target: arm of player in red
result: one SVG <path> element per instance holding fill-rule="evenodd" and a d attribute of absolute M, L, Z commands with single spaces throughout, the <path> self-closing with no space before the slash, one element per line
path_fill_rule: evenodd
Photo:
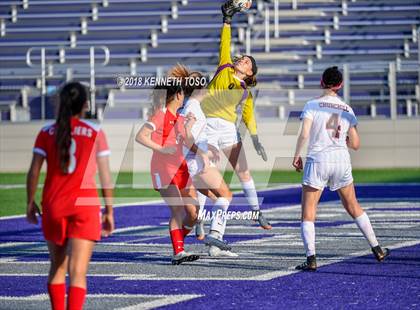
<path fill-rule="evenodd" d="M 111 235 L 115 228 L 115 225 L 113 211 L 113 188 L 114 188 L 110 171 L 109 162 L 109 158 L 110 152 L 106 137 L 104 132 L 100 130 L 97 137 L 96 144 L 97 163 L 102 193 L 104 199 L 105 205 L 105 210 L 102 216 L 102 229 L 101 234 L 103 237 L 107 237 Z"/>

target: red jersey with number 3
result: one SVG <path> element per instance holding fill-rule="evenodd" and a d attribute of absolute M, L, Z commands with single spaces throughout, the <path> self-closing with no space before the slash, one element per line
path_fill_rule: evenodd
<path fill-rule="evenodd" d="M 165 187 L 170 184 L 174 184 L 183 189 L 187 185 L 189 178 L 188 169 L 183 152 L 183 142 L 185 139 L 185 118 L 178 114 L 174 115 L 168 109 L 163 109 L 156 112 L 151 118 L 148 123 L 154 130 L 150 138 L 156 143 L 164 147 L 175 147 L 176 150 L 174 154 L 165 154 L 154 151 L 151 162 L 151 172 L 155 189 L 159 189 Z"/>
<path fill-rule="evenodd" d="M 45 157 L 47 164 L 47 173 L 44 186 L 42 200 L 43 212 L 48 212 L 50 216 L 65 216 L 79 212 L 90 211 L 98 211 L 100 202 L 96 187 L 96 182 L 95 178 L 97 169 L 96 158 L 102 156 L 109 156 L 110 152 L 104 132 L 94 123 L 76 118 L 71 118 L 71 145 L 69 150 L 70 160 L 68 169 L 68 173 L 63 173 L 60 168 L 55 132 L 57 127 L 55 123 L 44 127 L 37 136 L 33 152 Z"/>

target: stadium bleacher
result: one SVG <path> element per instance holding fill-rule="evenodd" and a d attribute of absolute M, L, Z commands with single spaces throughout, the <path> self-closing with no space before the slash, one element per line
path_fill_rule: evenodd
<path fill-rule="evenodd" d="M 145 113 L 133 114 L 132 108 L 115 100 L 127 95 L 114 96 L 119 91 L 115 78 L 120 75 L 162 75 L 167 68 L 178 62 L 182 62 L 209 75 L 213 73 L 217 64 L 219 33 L 221 23 L 220 8 L 221 1 L 186 0 L 182 1 L 114 0 L 23 0 L 21 1 L 0 1 L 0 103 L 1 119 L 13 121 L 54 117 L 53 99 L 48 97 L 63 82 L 73 78 L 91 82 L 89 46 L 106 46 L 111 53 L 108 66 L 95 66 L 95 94 L 99 114 L 104 116 L 103 109 L 107 106 L 107 117 L 122 118 L 142 117 Z M 355 1 L 311 0 L 276 0 L 272 1 L 255 1 L 249 13 L 236 16 L 233 26 L 233 53 L 253 53 L 259 65 L 259 91 L 274 90 L 270 96 L 256 98 L 257 112 L 260 117 L 288 117 L 289 111 L 298 109 L 318 87 L 320 74 L 328 65 L 337 64 L 343 67 L 349 79 L 342 95 L 355 107 L 356 113 L 370 117 L 418 116 L 418 105 L 420 100 L 419 73 L 418 29 L 420 25 L 420 5 L 418 1 L 400 0 L 359 0 Z M 46 47 L 45 88 L 42 84 L 39 49 Z M 37 48 L 31 55 L 33 67 L 27 66 L 27 52 L 32 46 Z M 40 95 L 44 89 L 46 109 L 42 113 Z M 96 63 L 103 62 L 103 54 L 96 53 Z M 30 92 L 22 91 L 22 87 L 31 88 Z M 391 111 L 393 103 L 396 115 Z"/>

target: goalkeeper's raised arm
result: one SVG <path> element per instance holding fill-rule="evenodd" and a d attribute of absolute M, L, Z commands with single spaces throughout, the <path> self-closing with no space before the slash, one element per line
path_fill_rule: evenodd
<path fill-rule="evenodd" d="M 231 25 L 225 23 L 222 28 L 221 33 L 221 37 L 219 55 L 219 68 L 224 65 L 229 64 L 233 65 L 232 64 L 231 53 Z"/>
<path fill-rule="evenodd" d="M 253 180 L 250 172 L 245 154 L 242 150 L 242 141 L 237 129 L 238 111 L 241 111 L 240 119 L 245 123 L 251 135 L 256 152 L 266 161 L 267 157 L 257 135 L 257 128 L 255 118 L 253 100 L 250 90 L 256 83 L 257 66 L 253 56 L 243 55 L 232 61 L 230 52 L 231 38 L 231 26 L 232 16 L 240 10 L 234 5 L 233 1 L 229 0 L 222 6 L 223 24 L 221 35 L 219 62 L 215 75 L 209 84 L 207 96 L 202 100 L 201 107 L 207 119 L 206 132 L 208 140 L 208 144 L 225 154 L 242 184 L 247 200 L 253 211 L 259 210 L 259 204 Z M 271 225 L 263 216 L 260 211 L 258 217 L 259 225 L 265 229 L 271 229 Z"/>

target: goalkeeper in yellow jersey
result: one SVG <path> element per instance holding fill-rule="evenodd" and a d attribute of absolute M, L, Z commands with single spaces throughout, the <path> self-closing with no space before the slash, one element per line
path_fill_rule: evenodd
<path fill-rule="evenodd" d="M 230 55 L 231 35 L 231 22 L 233 15 L 240 10 L 232 5 L 232 0 L 228 0 L 222 7 L 224 24 L 221 33 L 219 64 L 216 72 L 208 87 L 208 94 L 203 100 L 201 106 L 207 118 L 207 124 L 206 131 L 210 148 L 217 155 L 220 149 L 225 154 L 241 182 L 247 200 L 253 211 L 258 212 L 258 222 L 263 229 L 271 229 L 271 225 L 263 216 L 260 210 L 259 204 L 254 182 L 250 173 L 238 129 L 239 122 L 243 121 L 251 135 L 254 146 L 257 152 L 266 162 L 267 158 L 264 149 L 258 139 L 253 100 L 250 88 L 256 85 L 257 66 L 253 57 L 245 55 L 233 62 Z"/>

